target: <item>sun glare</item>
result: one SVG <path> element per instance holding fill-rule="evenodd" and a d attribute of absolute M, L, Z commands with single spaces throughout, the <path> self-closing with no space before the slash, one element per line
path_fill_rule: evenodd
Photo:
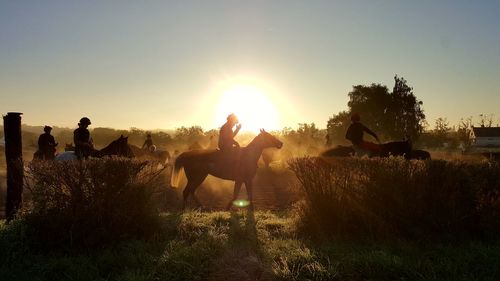
<path fill-rule="evenodd" d="M 258 132 L 260 128 L 271 130 L 278 129 L 280 124 L 277 110 L 270 99 L 264 92 L 264 91 L 253 85 L 245 84 L 233 84 L 222 90 L 222 93 L 217 105 L 215 122 L 220 126 L 226 121 L 226 117 L 231 113 L 235 113 L 237 115 L 242 126 L 242 131 Z"/>

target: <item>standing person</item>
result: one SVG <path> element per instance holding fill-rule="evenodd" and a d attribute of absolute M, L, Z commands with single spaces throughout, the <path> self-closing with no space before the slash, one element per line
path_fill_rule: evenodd
<path fill-rule="evenodd" d="M 378 136 L 372 131 L 365 126 L 360 122 L 361 120 L 359 113 L 352 113 L 351 118 L 352 124 L 348 127 L 345 138 L 351 141 L 355 150 L 358 155 L 362 155 L 367 153 L 371 155 L 379 153 L 381 149 L 379 145 L 372 142 L 366 141 L 363 138 L 363 134 L 366 132 L 372 136 L 380 143 Z"/>
<path fill-rule="evenodd" d="M 220 130 L 218 144 L 218 148 L 223 152 L 229 152 L 228 154 L 232 153 L 234 149 L 240 147 L 239 143 L 234 140 L 234 137 L 237 135 L 241 128 L 241 124 L 238 125 L 239 121 L 236 115 L 233 113 L 227 117 L 227 122 L 222 126 Z M 236 124 L 236 128 L 233 132 L 233 128 Z"/>
<path fill-rule="evenodd" d="M 152 137 L 150 133 L 147 133 L 147 136 L 145 141 L 142 147 L 142 149 L 148 149 L 146 150 L 151 151 L 151 147 L 154 145 L 152 139 Z"/>
<path fill-rule="evenodd" d="M 48 126 L 44 126 L 44 134 L 41 134 L 38 139 L 38 150 L 40 154 L 41 159 L 48 160 L 52 160 L 55 158 L 56 146 L 58 145 L 55 141 L 54 137 L 51 134 L 52 127 Z"/>
<path fill-rule="evenodd" d="M 83 117 L 78 124 L 79 127 L 74 131 L 74 135 L 75 153 L 78 159 L 87 159 L 92 153 L 94 149 L 93 142 L 90 136 L 90 132 L 87 128 L 91 123 L 90 119 L 86 117 Z"/>

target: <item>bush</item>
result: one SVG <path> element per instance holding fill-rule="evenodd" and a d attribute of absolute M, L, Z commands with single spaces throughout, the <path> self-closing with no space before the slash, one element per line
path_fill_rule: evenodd
<path fill-rule="evenodd" d="M 107 243 L 115 243 L 125 239 L 150 237 L 156 233 L 158 229 L 159 212 L 152 202 L 152 196 L 159 183 L 158 176 L 160 172 L 154 165 L 143 162 L 118 158 L 113 159 L 65 162 L 32 162 L 28 165 L 26 173 L 27 177 L 26 184 L 32 198 L 23 214 L 30 236 L 34 237 L 40 247 L 49 249 L 63 247 L 90 247 Z"/>
<path fill-rule="evenodd" d="M 404 238 L 420 240 L 476 238 L 496 237 L 500 230 L 500 165 L 493 163 L 474 163 L 439 161 L 408 161 L 399 158 L 373 159 L 344 158 L 340 159 L 306 158 L 297 158 L 290 161 L 291 169 L 295 172 L 306 195 L 306 203 L 300 211 L 303 226 L 314 227 L 316 233 L 323 233 L 346 237 L 356 236 L 374 238 Z"/>

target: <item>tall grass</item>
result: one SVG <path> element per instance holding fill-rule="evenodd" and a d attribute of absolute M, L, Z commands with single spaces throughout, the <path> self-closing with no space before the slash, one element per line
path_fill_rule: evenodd
<path fill-rule="evenodd" d="M 437 160 L 429 161 L 408 161 L 398 158 L 376 159 L 360 159 L 354 158 L 334 159 L 312 158 L 295 158 L 290 163 L 290 167 L 296 174 L 302 188 L 306 195 L 306 203 L 301 209 L 301 223 L 310 230 L 315 229 L 314 233 L 320 233 L 345 237 L 358 236 L 372 238 L 404 238 L 420 240 L 479 238 L 493 237 L 500 232 L 500 164 L 484 162 L 479 163 L 453 162 Z"/>
<path fill-rule="evenodd" d="M 36 241 L 41 248 L 80 247 L 89 247 L 106 243 L 114 243 L 131 238 L 145 238 L 153 236 L 158 228 L 158 219 L 159 213 L 152 200 L 152 196 L 160 182 L 158 178 L 159 172 L 154 166 L 148 163 L 118 158 L 113 159 L 65 162 L 31 162 L 27 167 L 27 188 L 30 192 L 32 198 L 27 203 L 21 219 L 25 220 L 30 237 L 36 237 Z"/>

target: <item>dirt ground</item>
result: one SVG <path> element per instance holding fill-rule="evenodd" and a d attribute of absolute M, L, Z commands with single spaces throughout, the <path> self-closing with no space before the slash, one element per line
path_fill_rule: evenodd
<path fill-rule="evenodd" d="M 260 210 L 279 210 L 288 208 L 301 197 L 295 176 L 291 171 L 285 168 L 272 166 L 268 168 L 260 167 L 253 181 L 253 200 L 255 209 Z M 197 189 L 196 194 L 204 209 L 213 210 L 224 210 L 228 203 L 232 198 L 234 187 L 234 182 L 220 179 L 210 176 Z M 168 187 L 164 190 L 162 195 L 164 199 L 160 199 L 161 207 L 165 211 L 182 208 L 182 192 L 187 182 L 184 177 L 179 188 L 173 189 Z M 240 199 L 247 199 L 247 192 L 244 184 L 238 197 Z M 196 203 L 191 199 L 188 202 L 188 206 L 193 208 L 197 207 Z M 166 181 L 170 179 L 169 173 L 165 174 Z M 166 182 L 165 186 L 170 186 Z"/>

